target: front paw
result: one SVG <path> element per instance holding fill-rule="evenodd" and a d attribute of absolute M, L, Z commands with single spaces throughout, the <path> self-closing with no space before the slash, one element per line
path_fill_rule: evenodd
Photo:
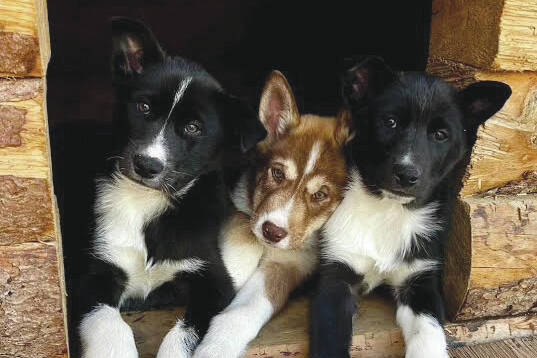
<path fill-rule="evenodd" d="M 157 358 L 187 358 L 191 357 L 194 348 L 198 340 L 198 336 L 193 328 L 185 326 L 180 319 L 176 324 L 167 334 L 160 345 Z"/>
<path fill-rule="evenodd" d="M 105 305 L 100 305 L 84 317 L 80 326 L 80 332 L 82 347 L 82 358 L 137 358 L 138 354 L 135 343 L 133 332 L 127 323 L 123 321 L 118 309 Z"/>

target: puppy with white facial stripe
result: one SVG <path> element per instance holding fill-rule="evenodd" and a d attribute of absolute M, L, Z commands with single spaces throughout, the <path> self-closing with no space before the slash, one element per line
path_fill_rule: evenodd
<path fill-rule="evenodd" d="M 338 205 L 345 183 L 346 172 L 343 147 L 349 136 L 349 130 L 345 118 L 322 117 L 311 115 L 300 115 L 288 83 L 282 74 L 276 71 L 271 74 L 263 92 L 260 105 L 260 119 L 268 133 L 267 138 L 257 146 L 259 157 L 253 168 L 244 174 L 233 196 L 233 200 L 240 212 L 235 215 L 223 232 L 222 241 L 223 259 L 238 291 L 231 304 L 211 321 L 210 329 L 193 356 L 198 358 L 217 357 L 233 358 L 239 356 L 268 320 L 284 306 L 291 292 L 313 272 L 318 263 L 317 242 L 318 231 Z"/>
<path fill-rule="evenodd" d="M 189 357 L 199 337 L 203 337 L 212 317 L 229 304 L 235 292 L 232 279 L 224 265 L 218 243 L 221 227 L 235 211 L 229 194 L 237 179 L 231 179 L 245 162 L 245 153 L 267 134 L 248 108 L 225 92 L 217 81 L 198 65 L 181 58 L 167 56 L 149 30 L 137 21 L 121 18 L 112 20 L 113 43 L 112 64 L 119 109 L 118 153 L 109 174 L 98 181 L 95 205 L 94 261 L 87 276 L 81 280 L 79 295 L 71 308 L 76 312 L 79 342 L 71 346 L 71 357 L 97 358 L 110 357 L 125 358 L 138 356 L 131 328 L 122 320 L 119 310 L 128 300 L 146 300 L 149 296 L 156 297 L 166 288 L 173 291 L 186 282 L 190 296 L 184 319 L 179 321 L 165 338 L 158 353 L 158 358 Z"/>
<path fill-rule="evenodd" d="M 406 358 L 448 358 L 446 341 L 442 327 L 444 316 L 441 276 L 444 243 L 448 236 L 450 215 L 460 184 L 460 178 L 475 140 L 478 127 L 501 108 L 511 93 L 509 86 L 498 82 L 477 82 L 458 92 L 445 82 L 421 73 L 394 73 L 378 58 L 369 56 L 345 73 L 343 89 L 347 112 L 351 115 L 356 133 L 346 149 L 349 172 L 349 182 L 342 201 L 323 229 L 321 241 L 321 263 L 319 287 L 311 306 L 310 353 L 312 357 L 349 357 L 349 349 L 352 333 L 352 317 L 355 312 L 356 293 L 366 294 L 379 285 L 386 284 L 392 288 L 397 304 L 397 321 L 402 330 L 406 345 Z"/>

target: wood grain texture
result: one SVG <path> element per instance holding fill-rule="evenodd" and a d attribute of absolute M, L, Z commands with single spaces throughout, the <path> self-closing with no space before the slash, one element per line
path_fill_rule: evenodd
<path fill-rule="evenodd" d="M 453 230 L 446 247 L 444 273 L 444 286 L 448 318 L 457 321 L 486 317 L 513 315 L 535 312 L 537 307 L 537 188 L 532 180 L 510 183 L 505 190 L 499 189 L 492 190 L 483 195 L 468 196 L 460 198 L 455 213 Z"/>
<path fill-rule="evenodd" d="M 46 124 L 45 111 L 44 94 L 40 93 L 37 97 L 31 99 L 20 101 L 15 103 L 11 102 L 0 103 L 0 111 L 5 113 L 6 109 L 14 107 L 19 111 L 25 111 L 25 117 L 24 124 L 20 133 L 20 145 L 8 147 L 0 148 L 0 175 L 13 175 L 28 178 L 38 178 L 47 179 L 51 178 L 47 122 Z"/>
<path fill-rule="evenodd" d="M 50 45 L 48 29 L 48 20 L 45 0 L 2 0 L 0 3 L 0 43 L 4 46 L 0 52 L 0 76 L 30 76 L 41 77 L 45 75 L 48 62 L 50 58 Z"/>
<path fill-rule="evenodd" d="M 510 339 L 484 344 L 465 346 L 454 348 L 450 350 L 449 355 L 452 358 L 488 358 L 492 357 L 497 358 L 533 358 L 536 356 L 537 348 L 537 337 L 524 337 L 522 338 L 518 338 Z"/>
<path fill-rule="evenodd" d="M 400 358 L 404 356 L 404 342 L 400 330 L 394 321 L 395 309 L 394 304 L 391 300 L 373 295 L 359 303 L 359 313 L 355 323 L 351 347 L 351 358 Z M 308 356 L 308 301 L 302 298 L 291 301 L 287 307 L 264 327 L 258 336 L 250 345 L 244 357 L 251 358 L 274 358 L 295 357 L 300 358 Z M 502 339 L 530 336 L 537 333 L 537 316 L 521 316 L 498 319 L 446 324 L 445 330 L 450 346 L 455 347 L 463 345 L 496 341 Z M 180 309 L 125 313 L 124 318 L 133 328 L 141 358 L 153 358 L 164 335 L 175 324 L 177 317 L 183 316 Z"/>
<path fill-rule="evenodd" d="M 430 58 L 452 60 L 483 69 L 515 71 L 537 70 L 537 47 L 535 43 L 537 36 L 536 30 L 537 18 L 537 2 L 532 0 L 433 0 L 433 14 L 431 24 L 430 49 Z"/>
<path fill-rule="evenodd" d="M 26 244 L 0 247 L 0 357 L 40 358 L 57 357 L 66 357 L 67 349 L 65 342 L 64 322 L 61 303 L 62 301 L 59 283 L 56 247 L 53 243 L 28 243 Z"/>
<path fill-rule="evenodd" d="M 10 106 L 0 105 L 0 148 L 7 147 L 18 147 L 22 144 L 20 133 L 24 124 L 27 111 L 22 108 L 18 108 L 14 106 Z"/>
<path fill-rule="evenodd" d="M 38 78 L 20 78 L 18 79 L 0 79 L 0 102 L 13 102 L 25 100 L 37 97 L 42 91 L 42 80 Z"/>
<path fill-rule="evenodd" d="M 0 246 L 5 245 L 18 244 L 26 242 L 34 242 L 39 241 L 43 242 L 56 240 L 55 233 L 55 226 L 49 185 L 48 181 L 43 179 L 25 178 L 10 176 L 0 176 Z"/>
<path fill-rule="evenodd" d="M 431 59 L 428 64 L 427 71 L 438 76 L 459 87 L 481 80 L 492 80 L 504 82 L 511 86 L 513 94 L 502 109 L 479 129 L 478 138 L 473 150 L 470 163 L 464 181 L 464 186 L 461 192 L 462 196 L 483 192 L 489 189 L 500 187 L 513 180 L 520 179 L 525 172 L 535 170 L 537 166 L 537 72 L 513 73 L 498 73 L 479 70 L 456 62 Z"/>

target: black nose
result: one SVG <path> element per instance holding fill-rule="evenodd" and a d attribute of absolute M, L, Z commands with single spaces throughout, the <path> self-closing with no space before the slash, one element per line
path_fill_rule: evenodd
<path fill-rule="evenodd" d="M 161 173 L 164 167 L 163 163 L 158 159 L 140 154 L 136 154 L 133 158 L 134 171 L 143 178 L 149 179 L 154 177 L 160 173 Z"/>
<path fill-rule="evenodd" d="M 411 187 L 417 184 L 421 175 L 421 171 L 417 167 L 410 165 L 399 165 L 395 164 L 394 167 L 394 176 L 395 182 L 399 185 L 404 188 Z"/>
<path fill-rule="evenodd" d="M 262 226 L 262 228 L 263 236 L 270 241 L 276 243 L 280 241 L 287 236 L 287 231 L 284 229 L 276 225 L 269 221 L 265 221 Z"/>

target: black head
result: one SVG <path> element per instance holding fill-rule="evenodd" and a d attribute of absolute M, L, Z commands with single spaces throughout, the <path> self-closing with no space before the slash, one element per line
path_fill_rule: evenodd
<path fill-rule="evenodd" d="M 442 181 L 453 173 L 455 167 L 468 153 L 474 144 L 478 127 L 499 110 L 512 93 L 510 87 L 504 83 L 489 81 L 477 82 L 459 91 L 440 79 L 421 73 L 394 73 L 379 57 L 366 57 L 345 73 L 343 84 L 343 93 L 346 104 L 351 111 L 357 134 L 352 144 L 353 158 L 367 187 L 374 193 L 405 203 L 421 205 L 429 201 Z"/>
<path fill-rule="evenodd" d="M 255 114 L 242 102 L 226 93 L 215 79 L 197 64 L 182 58 L 167 56 L 149 29 L 140 22 L 124 18 L 115 18 L 111 20 L 113 40 L 112 55 L 112 68 L 114 83 L 118 90 L 120 111 L 125 142 L 122 146 L 118 167 L 122 174 L 149 187 L 158 188 L 172 192 L 178 191 L 200 175 L 219 168 L 229 160 L 235 161 L 265 136 L 265 130 L 259 123 Z"/>

